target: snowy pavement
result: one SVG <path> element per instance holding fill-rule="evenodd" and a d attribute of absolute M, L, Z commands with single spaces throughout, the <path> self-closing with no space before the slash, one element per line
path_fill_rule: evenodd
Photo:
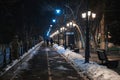
<path fill-rule="evenodd" d="M 82 71 L 82 73 L 89 77 L 91 80 L 120 80 L 120 75 L 114 71 L 110 69 L 109 69 L 105 66 L 100 65 L 94 62 L 90 61 L 90 63 L 84 63 L 84 57 L 82 55 L 78 54 L 75 54 L 77 53 L 71 51 L 67 49 L 66 50 L 62 47 L 57 45 L 58 44 L 54 44 L 53 46 L 57 51 L 59 54 L 64 55 L 64 57 L 65 57 L 74 64 L 74 66 L 79 70 L 77 71 Z M 37 50 L 36 48 L 40 46 L 42 44 L 37 44 L 36 46 L 31 49 L 20 58 L 22 59 L 27 55 L 32 52 L 33 54 L 31 54 L 31 58 L 32 56 L 32 55 L 36 52 L 33 52 Z M 21 60 L 15 60 L 12 65 L 8 65 L 6 69 L 5 70 L 7 71 L 17 63 Z"/>
<path fill-rule="evenodd" d="M 52 80 L 87 80 L 85 79 L 78 74 L 77 72 L 65 59 L 52 48 L 46 47 L 40 47 L 38 46 L 34 51 L 33 49 L 31 53 L 30 51 L 30 55 L 32 55 L 26 58 L 28 58 L 27 62 L 26 60 L 22 62 L 23 63 L 19 66 L 13 71 L 10 70 L 8 76 L 6 73 L 5 76 L 0 77 L 0 80 L 49 80 L 47 79 Z"/>
<path fill-rule="evenodd" d="M 94 62 L 90 61 L 90 63 L 84 63 L 84 57 L 82 55 L 78 54 L 76 54 L 76 53 L 71 51 L 67 49 L 66 50 L 62 47 L 57 45 L 58 44 L 54 44 L 53 46 L 57 51 L 59 53 L 65 56 L 68 60 L 72 62 L 77 69 L 83 71 L 81 72 L 90 78 L 90 79 L 95 80 L 120 80 L 120 75 L 116 72 L 110 69 L 105 66 L 100 65 Z"/>

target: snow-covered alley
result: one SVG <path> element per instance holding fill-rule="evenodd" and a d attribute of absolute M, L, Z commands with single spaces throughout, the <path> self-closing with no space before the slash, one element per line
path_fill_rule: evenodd
<path fill-rule="evenodd" d="M 7 68 L 6 69 L 6 73 L 2 74 L 4 75 L 0 77 L 0 80 L 88 80 L 87 77 L 79 75 L 79 74 L 70 63 L 66 61 L 66 59 L 56 52 L 55 49 L 54 49 L 50 47 L 44 47 L 40 46 L 42 47 L 37 46 L 36 48 L 27 53 L 26 54 L 26 55 L 29 54 L 29 58 L 28 56 L 27 59 L 20 64 L 18 66 L 16 69 L 12 68 L 14 66 L 12 65 Z M 19 63 L 19 59 L 17 62 L 17 60 L 12 64 L 17 65 L 15 64 Z"/>
<path fill-rule="evenodd" d="M 4 75 L 8 72 L 8 73 L 4 78 L 0 78 L 0 80 L 120 80 L 120 75 L 116 72 L 110 69 L 105 66 L 100 65 L 95 62 L 90 61 L 90 63 L 84 63 L 84 57 L 81 55 L 71 51 L 72 50 L 66 49 L 66 50 L 61 46 L 59 46 L 56 44 L 53 45 L 53 48 L 42 47 L 41 44 L 37 44 L 36 46 L 31 49 L 26 53 L 22 56 L 20 60 L 15 60 L 12 64 L 7 66 L 4 73 L 0 73 Z M 17 70 L 11 69 L 11 68 L 15 66 L 15 65 L 20 62 L 21 62 L 16 69 Z M 26 58 L 28 59 L 24 59 L 27 55 L 30 55 Z M 25 61 L 22 61 L 23 58 Z M 10 69 L 10 73 L 9 71 Z"/>

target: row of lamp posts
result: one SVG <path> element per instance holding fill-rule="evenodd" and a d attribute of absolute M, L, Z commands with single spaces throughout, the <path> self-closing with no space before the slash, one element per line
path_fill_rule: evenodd
<path fill-rule="evenodd" d="M 85 32 L 86 33 L 85 36 L 87 37 L 85 38 L 85 63 L 89 63 L 89 58 L 90 58 L 90 48 L 89 47 L 90 47 L 90 34 L 89 34 L 89 28 L 90 28 L 90 25 L 89 22 L 90 22 L 90 19 L 94 19 L 96 17 L 96 14 L 91 12 L 91 11 L 87 11 L 88 12 L 82 13 L 82 18 L 86 20 L 86 32 Z M 64 27 L 61 28 L 60 31 L 64 31 L 65 37 L 63 42 L 65 42 L 64 45 L 66 49 L 66 28 Z M 71 27 L 71 26 L 74 27 L 75 26 L 75 24 L 71 22 L 70 22 L 66 24 L 67 27 Z M 57 13 L 59 13 L 60 12 L 60 10 L 56 10 Z M 58 41 L 58 44 L 59 44 L 59 41 Z M 58 39 L 59 40 L 59 39 Z"/>

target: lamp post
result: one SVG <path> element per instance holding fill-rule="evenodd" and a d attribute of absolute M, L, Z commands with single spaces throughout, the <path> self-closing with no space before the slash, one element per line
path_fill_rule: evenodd
<path fill-rule="evenodd" d="M 77 18 L 77 14 L 75 15 L 74 11 L 72 9 L 69 5 L 64 5 L 65 7 L 69 9 L 72 15 L 72 19 L 75 20 Z M 65 12 L 66 11 L 62 11 L 59 9 L 54 10 L 56 11 L 56 14 L 60 14 L 63 13 L 65 17 L 65 20 L 64 18 L 65 21 L 64 20 L 65 23 L 66 24 L 66 16 L 67 16 Z M 64 42 L 65 46 L 64 44 L 65 50 L 67 48 L 66 43 L 67 43 L 66 38 L 66 29 L 65 31 L 65 36 L 64 34 L 65 40 L 65 44 Z M 80 6 L 80 4 L 77 8 L 77 12 L 78 12 L 78 10 Z M 71 21 L 70 26 L 73 26 L 72 22 Z M 67 28 L 67 25 L 66 26 Z"/>
<path fill-rule="evenodd" d="M 70 45 L 69 42 L 73 45 L 75 44 L 75 41 L 73 36 L 74 36 L 74 28 L 76 25 L 75 23 L 73 23 L 73 21 L 70 21 L 69 23 L 66 24 L 67 27 L 68 28 L 68 32 L 66 34 L 67 36 L 66 36 L 67 37 L 66 40 L 67 42 L 66 42 L 66 45 Z M 69 37 L 72 36 L 72 38 Z M 69 38 L 70 38 L 70 41 Z M 71 39 L 73 39 L 71 40 Z"/>
<path fill-rule="evenodd" d="M 62 33 L 61 38 L 62 36 L 62 45 L 65 45 L 64 41 L 65 41 L 64 35 L 66 35 L 64 33 L 66 29 L 65 27 L 61 27 L 60 29 L 60 33 Z"/>
<path fill-rule="evenodd" d="M 57 30 L 57 34 L 58 32 L 57 37 L 57 42 L 59 46 L 59 30 Z"/>
<path fill-rule="evenodd" d="M 86 13 L 82 13 L 82 18 L 86 19 L 86 37 L 85 41 L 86 39 L 85 44 L 85 63 L 89 63 L 90 53 L 90 47 L 89 49 L 90 44 L 89 41 L 90 43 L 89 38 L 89 29 L 90 25 L 89 24 L 90 20 L 89 22 L 90 18 L 94 19 L 96 16 L 96 14 L 95 13 L 91 13 L 91 11 L 87 11 Z"/>

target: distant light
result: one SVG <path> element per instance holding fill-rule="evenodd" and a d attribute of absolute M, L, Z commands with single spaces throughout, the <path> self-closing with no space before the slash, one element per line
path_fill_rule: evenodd
<path fill-rule="evenodd" d="M 88 11 L 87 15 L 90 17 L 91 13 L 91 11 Z"/>
<path fill-rule="evenodd" d="M 82 13 L 82 18 L 86 18 L 86 13 Z"/>
<path fill-rule="evenodd" d="M 53 25 L 50 25 L 51 28 Z"/>
<path fill-rule="evenodd" d="M 53 19 L 52 22 L 55 23 L 56 21 L 57 20 Z"/>
<path fill-rule="evenodd" d="M 72 22 L 68 23 L 70 24 L 71 27 L 73 23 Z"/>
<path fill-rule="evenodd" d="M 61 13 L 61 10 L 60 9 L 56 9 L 56 13 L 59 14 Z"/>
<path fill-rule="evenodd" d="M 49 37 L 51 29 L 53 25 L 50 25 L 49 30 L 48 30 L 46 35 Z"/>
<path fill-rule="evenodd" d="M 92 13 L 92 17 L 93 19 L 97 16 L 96 15 L 95 13 Z"/>
<path fill-rule="evenodd" d="M 68 22 L 66 26 L 69 27 L 70 24 Z"/>
<path fill-rule="evenodd" d="M 73 27 L 77 26 L 75 25 L 77 24 L 73 23 Z"/>
<path fill-rule="evenodd" d="M 50 32 L 48 30 L 47 35 L 48 37 Z"/>
<path fill-rule="evenodd" d="M 59 34 L 59 30 L 56 31 L 50 35 L 51 38 L 58 34 Z"/>

